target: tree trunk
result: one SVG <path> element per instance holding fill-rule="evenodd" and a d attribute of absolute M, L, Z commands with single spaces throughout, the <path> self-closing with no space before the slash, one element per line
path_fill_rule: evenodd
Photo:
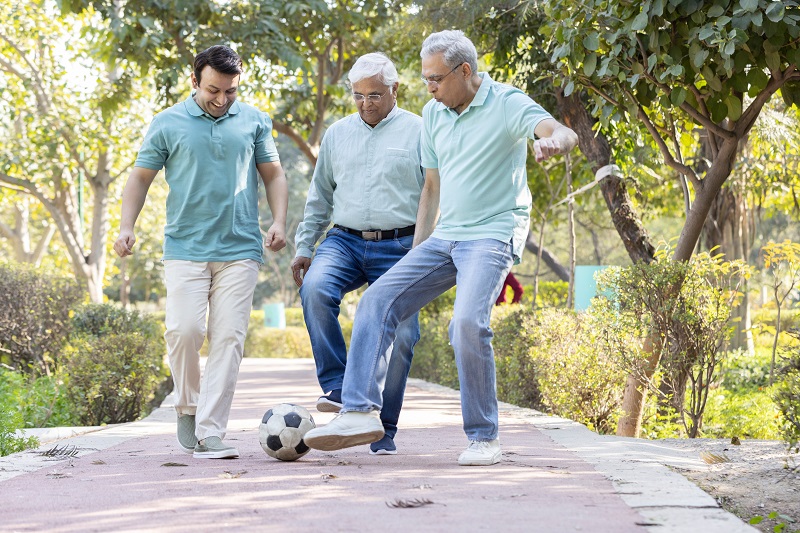
<path fill-rule="evenodd" d="M 570 277 L 569 272 L 549 250 L 543 247 L 541 249 L 541 255 L 539 254 L 540 249 L 533 233 L 529 232 L 528 237 L 525 244 L 525 248 L 532 253 L 537 255 L 554 274 L 562 281 L 569 281 Z"/>
<path fill-rule="evenodd" d="M 633 206 L 624 181 L 612 173 L 600 182 L 600 187 L 610 213 L 612 221 L 630 257 L 633 262 L 643 261 L 649 264 L 654 258 L 655 249 Z M 601 133 L 593 131 L 593 125 L 596 121 L 591 117 L 577 92 L 565 97 L 562 90 L 558 90 L 556 94 L 559 112 L 566 125 L 575 131 L 578 136 L 580 150 L 586 157 L 595 173 L 601 168 L 611 163 L 611 149 L 607 140 Z"/>

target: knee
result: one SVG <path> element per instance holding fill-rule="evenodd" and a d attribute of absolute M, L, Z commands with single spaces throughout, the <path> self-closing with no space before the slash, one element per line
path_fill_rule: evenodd
<path fill-rule="evenodd" d="M 195 342 L 199 339 L 203 339 L 206 332 L 204 324 L 194 321 L 179 320 L 178 322 L 170 325 L 165 334 L 166 340 L 171 344 L 189 341 Z"/>
<path fill-rule="evenodd" d="M 303 281 L 300 291 L 301 301 L 303 306 L 313 308 L 319 306 L 338 306 L 340 302 L 338 295 L 334 294 L 329 284 L 325 282 L 324 277 L 308 275 Z"/>
<path fill-rule="evenodd" d="M 455 348 L 460 343 L 477 343 L 490 336 L 490 330 L 474 316 L 463 315 L 465 316 L 454 316 L 451 321 L 449 327 L 449 331 L 451 342 Z"/>

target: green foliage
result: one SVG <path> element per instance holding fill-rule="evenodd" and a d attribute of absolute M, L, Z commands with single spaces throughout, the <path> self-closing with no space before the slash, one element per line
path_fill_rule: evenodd
<path fill-rule="evenodd" d="M 566 307 L 568 296 L 568 291 L 569 285 L 567 281 L 540 281 L 538 286 L 537 303 L 537 308 L 554 307 L 562 308 Z M 525 294 L 532 294 L 532 287 L 525 287 Z M 526 302 L 525 297 L 523 294 L 523 302 Z"/>
<path fill-rule="evenodd" d="M 744 262 L 723 262 L 720 256 L 713 257 L 707 253 L 698 254 L 687 262 L 669 260 L 669 249 L 662 249 L 656 255 L 658 260 L 649 264 L 638 263 L 626 268 L 610 268 L 598 275 L 598 293 L 612 296 L 595 298 L 590 313 L 596 316 L 604 351 L 617 351 L 623 365 L 644 382 L 650 381 L 652 373 L 650 354 L 657 354 L 663 374 L 657 392 L 662 395 L 662 403 L 679 413 L 689 435 L 698 437 L 709 390 L 724 353 L 719 350 L 728 333 L 731 311 L 740 298 L 739 286 L 750 273 Z M 642 350 L 642 339 L 647 339 L 651 351 Z M 687 381 L 690 387 L 688 403 L 684 403 Z"/>
<path fill-rule="evenodd" d="M 0 361 L 16 369 L 48 374 L 58 363 L 58 355 L 72 327 L 70 316 L 72 307 L 83 298 L 83 291 L 74 280 L 64 277 L 55 276 L 23 264 L 0 263 Z"/>
<path fill-rule="evenodd" d="M 308 333 L 303 320 L 302 308 L 285 308 L 286 318 L 286 329 L 270 328 L 264 326 L 264 314 L 262 310 L 255 310 L 251 311 L 244 348 L 244 357 L 281 358 L 312 358 L 313 354 Z M 345 340 L 348 345 L 352 331 L 352 320 L 340 314 L 339 320 Z"/>
<path fill-rule="evenodd" d="M 33 437 L 21 437 L 16 434 L 17 430 L 25 427 L 25 420 L 22 412 L 19 408 L 21 395 L 23 388 L 19 385 L 26 379 L 19 373 L 0 368 L 0 457 L 38 446 L 38 440 Z"/>
<path fill-rule="evenodd" d="M 76 331 L 64 353 L 61 374 L 67 386 L 68 396 L 82 425 L 97 425 L 132 421 L 146 414 L 156 392 L 167 377 L 167 369 L 164 363 L 165 345 L 163 337 L 163 327 L 157 320 L 134 311 L 127 311 L 112 305 L 91 304 L 78 310 L 74 319 Z"/>
<path fill-rule="evenodd" d="M 796 344 L 788 350 L 788 353 L 779 372 L 781 379 L 776 385 L 775 400 L 783 416 L 783 435 L 790 446 L 796 449 L 800 448 L 800 345 Z M 800 341 L 800 332 L 794 331 L 793 336 Z"/>
<path fill-rule="evenodd" d="M 781 435 L 781 420 L 780 413 L 768 390 L 753 389 L 749 390 L 730 391 L 723 388 L 718 388 L 710 392 L 703 422 L 703 436 L 711 438 L 729 438 L 736 436 L 743 438 L 760 439 L 779 439 Z"/>
<path fill-rule="evenodd" d="M 519 306 L 501 306 L 494 309 L 492 320 L 497 378 L 498 399 L 522 406 L 534 408 L 573 419 L 601 432 L 610 432 L 614 429 L 624 376 L 608 354 L 596 351 L 594 335 L 584 317 L 565 310 L 546 309 L 536 314 L 530 309 Z M 453 291 L 449 291 L 424 308 L 420 314 L 422 337 L 416 347 L 411 375 L 455 388 L 459 385 L 453 350 L 448 341 L 448 327 L 452 314 Z"/>
<path fill-rule="evenodd" d="M 65 383 L 57 376 L 34 376 L 22 372 L 12 371 L 4 371 L 0 368 L 0 389 L 4 390 L 0 395 L 5 395 L 8 407 L 20 412 L 23 422 L 21 427 L 28 428 L 70 426 L 79 425 L 78 421 L 72 410 L 72 406 L 67 397 Z"/>

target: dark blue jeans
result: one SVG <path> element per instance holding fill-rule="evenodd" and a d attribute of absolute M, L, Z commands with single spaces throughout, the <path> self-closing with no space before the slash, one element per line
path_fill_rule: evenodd
<path fill-rule="evenodd" d="M 414 236 L 378 241 L 368 241 L 337 228 L 332 228 L 318 248 L 300 289 L 305 322 L 310 336 L 319 384 L 324 392 L 342 388 L 347 359 L 347 350 L 338 317 L 343 296 L 364 285 L 373 283 L 410 251 Z M 381 418 L 386 434 L 394 438 L 403 401 L 404 393 L 413 355 L 413 348 L 421 336 L 416 312 L 397 327 L 393 342 L 391 362 L 388 367 L 382 398 Z M 381 327 L 376 320 L 374 327 Z"/>

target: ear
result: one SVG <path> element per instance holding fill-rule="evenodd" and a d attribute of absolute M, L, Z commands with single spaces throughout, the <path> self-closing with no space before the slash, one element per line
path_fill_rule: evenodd
<path fill-rule="evenodd" d="M 473 74 L 470 64 L 467 62 L 465 62 L 461 65 L 462 69 L 461 68 L 463 76 L 464 74 L 465 79 L 468 79 L 472 77 L 474 73 Z"/>
<path fill-rule="evenodd" d="M 391 87 L 393 94 L 396 98 L 398 93 L 399 82 L 395 82 Z"/>
<path fill-rule="evenodd" d="M 192 87 L 196 89 L 200 88 L 199 87 L 199 84 L 197 80 L 194 72 L 193 71 L 191 75 Z"/>

